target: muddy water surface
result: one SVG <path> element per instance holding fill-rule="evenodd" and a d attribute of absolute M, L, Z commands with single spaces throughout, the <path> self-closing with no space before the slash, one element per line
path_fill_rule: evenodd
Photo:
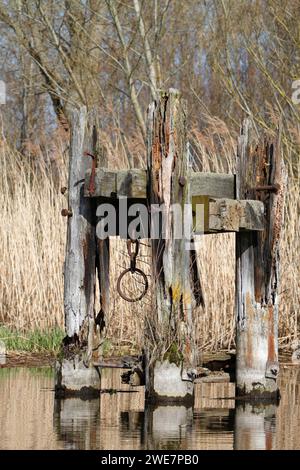
<path fill-rule="evenodd" d="M 119 370 L 104 370 L 102 388 L 118 390 L 118 392 L 101 394 L 100 399 L 85 401 L 79 399 L 55 400 L 53 390 L 53 374 L 51 368 L 0 368 L 0 449 L 169 449 L 300 449 L 300 368 L 286 367 L 281 370 L 280 385 L 282 397 L 279 406 L 256 406 L 237 404 L 233 398 L 234 394 L 233 384 L 202 384 L 196 386 L 196 396 L 194 409 L 181 406 L 165 406 L 145 409 L 143 387 L 133 387 L 121 384 Z"/>

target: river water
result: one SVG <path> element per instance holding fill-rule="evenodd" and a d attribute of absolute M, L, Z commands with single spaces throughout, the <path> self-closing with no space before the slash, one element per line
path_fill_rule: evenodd
<path fill-rule="evenodd" d="M 99 399 L 84 401 L 79 399 L 55 400 L 53 389 L 53 371 L 49 368 L 0 368 L 0 449 L 97 449 L 102 450 L 123 449 L 164 449 L 168 450 L 209 449 L 300 449 L 300 367 L 281 367 L 280 379 L 281 399 L 279 406 L 272 405 L 264 406 L 237 403 L 234 399 L 234 387 L 232 383 L 214 384 L 196 384 L 194 409 L 181 406 L 162 406 L 145 409 L 143 388 L 123 385 L 120 380 L 120 370 L 112 369 L 103 371 L 102 387 L 113 391 L 101 394 Z"/>

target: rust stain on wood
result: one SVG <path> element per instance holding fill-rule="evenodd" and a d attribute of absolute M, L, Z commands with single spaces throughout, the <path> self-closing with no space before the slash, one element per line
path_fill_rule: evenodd
<path fill-rule="evenodd" d="M 272 432 L 270 431 L 265 431 L 265 449 L 268 450 L 272 450 L 273 446 L 272 448 Z"/>
<path fill-rule="evenodd" d="M 239 312 L 245 310 L 246 323 L 245 328 L 239 331 L 240 357 L 238 363 L 240 370 L 246 369 L 253 370 L 258 377 L 257 381 L 250 383 L 251 373 L 246 379 L 244 374 L 237 385 L 238 389 L 246 391 L 247 387 L 255 394 L 262 393 L 268 393 L 276 395 L 276 383 L 267 379 L 276 379 L 278 371 L 277 358 L 277 336 L 278 322 L 275 303 L 278 286 L 279 256 L 279 244 L 280 232 L 282 228 L 285 181 L 283 162 L 280 151 L 280 131 L 275 138 L 266 136 L 258 142 L 252 125 L 249 119 L 244 122 L 242 137 L 239 142 L 237 165 L 237 194 L 239 198 L 260 200 L 264 205 L 264 230 L 249 235 L 241 233 L 237 235 L 238 248 L 246 247 L 245 251 L 237 250 L 238 257 L 242 261 L 238 266 L 238 278 L 242 282 L 244 278 L 249 284 L 244 291 L 242 284 L 238 287 L 238 302 Z M 255 365 L 254 360 L 259 353 L 259 361 Z M 257 352 L 255 344 L 260 348 Z M 258 383 L 260 387 L 255 388 Z"/>
<path fill-rule="evenodd" d="M 153 171 L 157 172 L 160 170 L 161 166 L 161 146 L 160 141 L 158 136 L 156 136 L 153 143 L 152 148 L 152 165 Z"/>
<path fill-rule="evenodd" d="M 85 237 L 82 241 L 83 256 L 84 262 L 84 279 L 83 284 L 86 300 L 88 305 L 90 299 L 89 295 L 90 283 L 90 275 L 91 269 L 90 264 L 91 262 L 90 255 L 91 235 L 87 232 Z"/>
<path fill-rule="evenodd" d="M 170 137 L 170 133 L 169 124 L 170 123 L 166 122 L 164 128 L 164 140 L 165 144 L 164 153 L 165 158 L 167 158 L 169 153 Z"/>
<path fill-rule="evenodd" d="M 274 362 L 277 360 L 277 356 L 275 346 L 275 339 L 273 330 L 274 318 L 274 306 L 269 306 L 268 309 L 268 362 Z"/>
<path fill-rule="evenodd" d="M 152 331 L 146 331 L 148 343 L 153 344 L 153 333 L 156 329 L 161 339 L 159 346 L 155 352 L 156 357 L 163 353 L 165 344 L 172 338 L 181 354 L 184 363 L 191 363 L 194 349 L 194 342 L 192 337 L 191 314 L 193 295 L 192 287 L 189 285 L 187 268 L 189 267 L 190 259 L 189 252 L 184 250 L 184 241 L 177 239 L 174 224 L 174 219 L 171 209 L 172 204 L 181 204 L 188 203 L 188 168 L 186 148 L 186 133 L 182 105 L 177 94 L 171 91 L 170 94 L 163 94 L 157 104 L 152 120 L 153 126 L 150 139 L 151 144 L 148 163 L 149 191 L 150 203 L 165 203 L 165 219 L 167 231 L 164 239 L 152 240 L 152 272 L 156 282 L 155 297 L 156 310 L 153 314 L 153 324 Z M 148 357 L 151 357 L 151 350 Z"/>
<path fill-rule="evenodd" d="M 246 297 L 246 304 L 245 309 L 246 307 L 247 323 L 247 332 L 246 330 L 247 338 L 246 349 L 245 353 L 246 365 L 247 367 L 252 368 L 253 366 L 253 351 L 252 347 L 253 337 L 253 318 L 255 314 L 251 299 L 251 296 L 249 292 L 247 292 Z"/>
<path fill-rule="evenodd" d="M 101 308 L 101 312 L 99 313 L 103 312 L 103 322 L 104 320 L 105 312 L 106 307 L 107 308 L 109 297 L 109 290 L 105 289 L 102 288 L 100 294 Z M 102 240 L 98 239 L 98 250 L 99 254 L 103 252 L 103 247 L 106 242 L 106 240 Z M 102 260 L 100 260 L 99 264 L 99 269 L 103 269 L 103 268 L 100 264 Z M 107 276 L 108 276 L 108 273 L 102 273 Z"/>
<path fill-rule="evenodd" d="M 185 356 L 186 358 L 190 358 L 192 352 L 190 339 L 187 336 L 185 339 Z"/>

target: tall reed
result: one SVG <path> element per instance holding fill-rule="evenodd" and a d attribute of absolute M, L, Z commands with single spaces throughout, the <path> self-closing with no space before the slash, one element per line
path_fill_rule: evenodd
<path fill-rule="evenodd" d="M 3 141 L 0 148 L 0 205 L 1 209 L 0 230 L 0 322 L 8 327 L 32 330 L 38 328 L 43 329 L 58 326 L 62 327 L 63 291 L 63 270 L 65 235 L 65 222 L 59 214 L 64 203 L 59 193 L 57 177 L 62 179 L 64 175 L 57 175 L 55 180 L 49 167 L 40 161 L 30 160 L 11 150 Z"/>
<path fill-rule="evenodd" d="M 0 149 L 0 205 L 1 209 L 0 232 L 0 324 L 24 330 L 46 329 L 63 326 L 63 268 L 66 231 L 66 222 L 59 213 L 66 203 L 58 188 L 66 183 L 66 164 L 58 151 L 55 178 L 50 164 L 40 159 L 29 159 L 11 150 L 3 140 Z M 212 350 L 234 347 L 235 326 L 234 313 L 235 280 L 234 265 L 235 240 L 233 234 L 221 234 L 201 237 L 198 255 L 205 298 L 205 307 L 196 311 L 195 329 L 199 348 Z M 284 149 L 289 175 L 281 250 L 280 323 L 280 347 L 288 348 L 291 341 L 299 335 L 300 264 L 300 244 L 299 231 L 300 197 L 299 193 L 300 173 L 299 163 L 295 165 L 294 153 L 287 145 Z M 121 270 L 129 265 L 125 242 L 118 239 L 111 239 L 112 252 L 110 277 L 111 285 L 111 309 L 108 320 L 107 341 L 113 346 L 127 346 L 129 350 L 139 350 L 143 336 L 143 324 L 145 316 L 151 307 L 149 297 L 136 304 L 128 304 L 116 294 L 116 281 Z M 234 172 L 234 157 L 236 150 L 236 139 L 221 120 L 207 117 L 206 127 L 200 131 L 194 128 L 190 133 L 190 149 L 195 169 L 205 171 Z M 138 265 L 149 273 L 149 248 L 143 245 Z M 108 156 L 114 167 L 119 163 L 113 160 L 121 149 L 107 147 Z M 141 164 L 142 148 L 141 144 L 135 156 L 137 164 Z M 127 165 L 124 157 L 122 166 Z"/>

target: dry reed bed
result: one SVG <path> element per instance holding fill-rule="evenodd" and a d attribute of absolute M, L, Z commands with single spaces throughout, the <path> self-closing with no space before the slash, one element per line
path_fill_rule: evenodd
<path fill-rule="evenodd" d="M 60 186 L 66 184 L 66 167 L 61 156 L 57 156 L 59 163 L 56 167 L 55 178 L 49 165 L 31 161 L 12 151 L 3 140 L 0 149 L 0 204 L 1 208 L 0 233 L 0 323 L 23 330 L 38 328 L 47 329 L 56 326 L 63 326 L 63 267 L 66 230 L 66 221 L 59 213 L 66 203 L 59 190 Z M 224 234 L 201 237 L 198 254 L 201 268 L 202 283 L 205 294 L 205 308 L 197 309 L 195 324 L 197 340 L 200 348 L 213 350 L 234 347 L 234 235 Z M 282 281 L 280 291 L 280 345 L 285 348 L 299 333 L 298 319 L 300 288 L 300 261 L 299 218 L 300 209 L 299 178 L 292 176 L 300 172 L 290 169 L 289 189 L 286 201 L 286 216 L 282 240 L 281 268 Z M 114 238 L 111 242 L 112 255 L 111 272 L 111 290 L 112 306 L 108 323 L 108 340 L 117 345 L 128 345 L 129 349 L 138 349 L 142 341 L 144 316 L 151 307 L 149 295 L 141 302 L 129 305 L 116 294 L 116 279 L 121 270 L 129 264 L 125 242 Z M 199 168 L 203 171 L 214 171 L 229 172 L 234 170 L 232 163 L 235 152 L 235 140 L 221 121 L 213 120 L 203 132 L 195 130 L 190 133 L 190 147 L 195 169 Z M 143 246 L 139 266 L 149 272 L 149 254 L 147 247 Z M 108 154 L 117 155 L 116 149 L 108 148 Z"/>

